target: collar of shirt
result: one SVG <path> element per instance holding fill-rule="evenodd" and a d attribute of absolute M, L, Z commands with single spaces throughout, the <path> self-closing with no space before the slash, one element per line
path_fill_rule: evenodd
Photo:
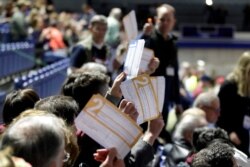
<path fill-rule="evenodd" d="M 102 43 L 98 44 L 93 41 L 93 46 L 94 46 L 100 50 L 100 48 L 101 50 L 104 45 L 104 43 Z"/>
<path fill-rule="evenodd" d="M 174 40 L 178 38 L 173 34 L 171 33 L 168 33 L 168 37 L 169 38 L 165 39 L 162 34 L 158 29 L 156 26 L 155 31 L 156 36 L 160 37 L 161 38 L 166 41 L 170 40 Z"/>

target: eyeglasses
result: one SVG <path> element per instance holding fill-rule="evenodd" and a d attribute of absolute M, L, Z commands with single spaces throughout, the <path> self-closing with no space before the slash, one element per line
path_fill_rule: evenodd
<path fill-rule="evenodd" d="M 204 106 L 207 108 L 214 111 L 219 113 L 220 112 L 220 108 L 216 108 L 208 106 Z"/>
<path fill-rule="evenodd" d="M 69 161 L 70 155 L 67 151 L 64 150 L 64 157 L 63 162 L 65 163 Z"/>

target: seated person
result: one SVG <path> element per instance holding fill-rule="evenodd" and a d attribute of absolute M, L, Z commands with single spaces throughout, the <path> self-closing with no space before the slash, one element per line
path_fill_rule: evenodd
<path fill-rule="evenodd" d="M 3 133 L 1 142 L 0 149 L 3 149 L 7 147 L 13 147 L 13 155 L 22 158 L 33 166 L 36 167 L 63 167 L 63 162 L 67 159 L 64 159 L 66 154 L 64 149 L 65 145 L 65 133 L 64 129 L 66 126 L 62 120 L 51 114 L 41 115 L 20 117 L 20 118 L 11 123 L 4 133 Z"/>
<path fill-rule="evenodd" d="M 30 89 L 24 89 L 20 90 L 14 91 L 7 95 L 3 106 L 3 118 L 4 124 L 8 125 L 10 122 L 22 112 L 28 109 L 32 109 L 37 101 L 40 99 L 36 92 L 34 90 Z"/>
<path fill-rule="evenodd" d="M 234 151 L 232 147 L 227 144 L 218 142 L 215 142 L 208 147 L 204 149 L 197 153 L 194 157 L 194 159 L 191 165 L 191 167 L 237 167 L 236 161 L 233 155 L 234 155 Z"/>
<path fill-rule="evenodd" d="M 195 100 L 193 106 L 202 109 L 206 114 L 206 118 L 209 124 L 209 127 L 213 127 L 217 126 L 215 125 L 217 121 L 219 116 L 220 116 L 220 101 L 217 95 L 216 95 L 211 91 L 207 92 L 205 92 L 198 95 L 198 96 Z"/>
<path fill-rule="evenodd" d="M 72 135 L 68 136 L 70 141 L 66 144 L 65 150 L 70 154 L 70 157 L 67 163 L 70 167 L 74 164 L 79 153 L 79 148 L 77 143 L 77 139 L 76 137 L 77 131 L 74 124 L 74 119 L 76 118 L 77 114 L 79 111 L 78 106 L 74 99 L 72 97 L 66 96 L 59 95 L 55 96 L 51 96 L 40 100 L 36 103 L 34 108 L 38 110 L 46 111 L 50 113 L 54 114 L 60 118 L 62 118 L 67 124 Z"/>
<path fill-rule="evenodd" d="M 160 151 L 155 154 L 157 155 L 155 158 L 152 162 L 152 166 L 157 166 L 162 163 L 163 164 L 171 166 L 178 166 L 176 165 L 182 162 L 185 162 L 186 158 L 192 150 L 193 149 L 192 142 L 193 130 L 194 132 L 195 128 L 202 127 L 207 125 L 207 122 L 204 116 L 199 113 L 200 110 L 195 108 L 189 109 L 190 110 L 196 110 L 198 111 L 196 115 L 194 114 L 196 111 L 192 112 L 188 110 L 189 114 L 185 113 L 187 111 L 184 111 L 183 116 L 181 116 L 180 120 L 177 124 L 175 128 L 175 130 L 172 137 L 173 138 L 173 142 L 172 144 L 170 143 L 163 146 L 160 146 L 159 149 Z"/>

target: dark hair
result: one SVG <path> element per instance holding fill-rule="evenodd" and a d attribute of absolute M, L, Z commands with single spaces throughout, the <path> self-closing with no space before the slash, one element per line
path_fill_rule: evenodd
<path fill-rule="evenodd" d="M 234 151 L 232 147 L 230 145 L 223 143 L 217 142 L 210 145 L 206 148 L 202 150 L 196 154 L 191 165 L 191 167 L 233 167 L 234 165 L 234 159 L 233 154 L 234 156 Z"/>
<path fill-rule="evenodd" d="M 94 94 L 101 93 L 102 88 L 107 84 L 108 84 L 108 78 L 105 74 L 98 72 L 85 72 L 80 75 L 80 76 L 76 78 L 73 84 L 72 91 L 72 97 L 75 99 L 79 106 L 80 110 L 84 107 L 89 100 Z"/>
<path fill-rule="evenodd" d="M 24 89 L 22 90 L 13 91 L 7 95 L 3 106 L 3 120 L 5 124 L 8 124 L 16 117 L 22 112 L 28 109 L 32 109 L 37 101 L 40 99 L 36 92 L 34 90 L 30 89 Z"/>
<path fill-rule="evenodd" d="M 213 140 L 217 140 L 219 139 L 225 143 L 229 144 L 230 142 L 228 135 L 226 131 L 220 128 L 212 128 L 202 127 L 204 128 L 199 128 L 195 129 L 194 133 L 193 134 L 193 145 L 196 151 L 200 151 L 202 149 L 207 147 L 207 146 L 213 142 Z"/>
<path fill-rule="evenodd" d="M 58 95 L 56 96 L 51 96 L 40 100 L 36 103 L 34 108 L 40 110 L 46 111 L 52 113 L 66 121 L 68 125 L 72 125 L 74 124 L 74 120 L 79 110 L 78 106 L 75 100 L 71 97 L 67 96 Z"/>
<path fill-rule="evenodd" d="M 73 73 L 68 76 L 64 82 L 61 89 L 61 94 L 67 96 L 72 96 L 72 92 L 73 86 L 75 79 L 81 75 L 81 73 L 79 72 L 75 73 Z"/>

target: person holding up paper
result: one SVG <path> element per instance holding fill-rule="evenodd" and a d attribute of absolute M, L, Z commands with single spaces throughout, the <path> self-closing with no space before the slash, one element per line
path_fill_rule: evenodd
<path fill-rule="evenodd" d="M 174 27 L 176 21 L 174 16 L 175 12 L 175 8 L 167 4 L 164 4 L 157 8 L 156 24 L 154 28 L 153 24 L 151 19 L 150 21 L 144 25 L 144 33 L 142 38 L 146 40 L 145 47 L 149 48 L 153 50 L 156 57 L 158 57 L 160 61 L 160 65 L 152 75 L 155 76 L 164 76 L 166 80 L 165 99 L 163 111 L 163 118 L 166 122 L 168 115 L 169 106 L 173 103 L 176 103 L 176 112 L 182 112 L 182 108 L 180 104 L 179 82 L 178 69 L 178 65 L 177 48 L 175 44 L 177 38 L 170 33 Z"/>

